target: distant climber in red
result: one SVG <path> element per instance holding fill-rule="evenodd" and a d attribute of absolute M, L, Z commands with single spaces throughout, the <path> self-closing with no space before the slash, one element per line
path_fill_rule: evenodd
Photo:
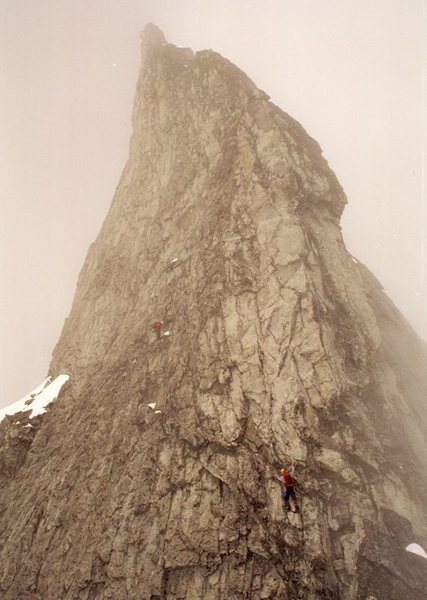
<path fill-rule="evenodd" d="M 155 330 L 157 335 L 157 339 L 161 339 L 161 334 L 164 323 L 163 321 L 155 321 L 152 326 Z"/>
<path fill-rule="evenodd" d="M 281 468 L 280 475 L 275 475 L 275 478 L 283 484 L 283 495 L 285 503 L 285 507 L 287 511 L 291 510 L 290 500 L 292 499 L 295 508 L 293 512 L 299 513 L 300 511 L 294 487 L 296 486 L 298 482 L 295 478 L 295 471 L 294 464 L 293 461 L 289 468 Z"/>

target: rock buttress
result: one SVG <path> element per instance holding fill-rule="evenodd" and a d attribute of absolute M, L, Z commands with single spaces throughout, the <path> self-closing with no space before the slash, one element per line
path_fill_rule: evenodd
<path fill-rule="evenodd" d="M 236 67 L 213 51 L 196 52 L 168 44 L 155 26 L 148 26 L 143 37 L 143 65 L 137 86 L 129 157 L 101 232 L 90 249 L 78 282 L 74 303 L 53 356 L 51 374 L 68 373 L 71 377 L 67 390 L 45 416 L 18 470 L 4 488 L 0 521 L 1 593 L 3 600 L 133 600 L 334 599 L 421 600 L 426 593 L 426 571 L 422 559 L 404 552 L 407 542 L 426 543 L 425 498 L 426 421 L 422 396 L 427 387 L 425 350 L 369 272 L 346 251 L 338 221 L 347 199 L 317 144 L 296 121 L 278 108 Z M 301 514 L 285 513 L 275 470 L 292 459 L 296 461 Z M 161 319 L 170 335 L 157 339 L 152 323 Z"/>

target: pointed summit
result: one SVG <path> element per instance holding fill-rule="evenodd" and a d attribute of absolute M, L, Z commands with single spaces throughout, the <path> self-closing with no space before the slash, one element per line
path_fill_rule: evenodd
<path fill-rule="evenodd" d="M 159 27 L 152 23 L 147 23 L 140 35 L 141 38 L 144 45 L 148 46 L 152 46 L 166 44 L 167 42 L 162 31 L 161 31 Z"/>

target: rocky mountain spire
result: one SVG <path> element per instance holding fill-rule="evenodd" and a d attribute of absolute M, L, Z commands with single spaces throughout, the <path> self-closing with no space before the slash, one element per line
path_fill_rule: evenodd
<path fill-rule="evenodd" d="M 196 52 L 167 43 L 157 27 L 148 24 L 143 35 L 143 60 L 135 98 L 129 157 L 101 232 L 89 251 L 78 282 L 74 304 L 53 355 L 50 374 L 71 376 L 57 398 L 29 429 L 27 412 L 4 418 L 0 430 L 0 475 L 3 485 L 0 513 L 0 589 L 2 599 L 67 600 L 148 600 L 319 599 L 422 600 L 426 591 L 426 566 L 421 557 L 404 552 L 408 543 L 426 544 L 426 350 L 368 270 L 346 251 L 338 222 L 347 198 L 315 141 L 238 68 L 213 51 Z M 286 512 L 276 472 L 295 462 L 300 513 Z"/>
<path fill-rule="evenodd" d="M 152 23 L 148 23 L 141 34 L 142 46 L 143 53 L 150 47 L 155 47 L 161 45 L 166 45 L 167 43 L 163 33 L 156 25 Z"/>

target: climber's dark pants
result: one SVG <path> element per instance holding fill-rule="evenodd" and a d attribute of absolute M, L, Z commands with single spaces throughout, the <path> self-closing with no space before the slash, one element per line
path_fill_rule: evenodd
<path fill-rule="evenodd" d="M 283 492 L 284 499 L 286 505 L 289 505 L 289 500 L 292 499 L 296 506 L 298 505 L 296 495 L 293 487 L 287 487 Z"/>

